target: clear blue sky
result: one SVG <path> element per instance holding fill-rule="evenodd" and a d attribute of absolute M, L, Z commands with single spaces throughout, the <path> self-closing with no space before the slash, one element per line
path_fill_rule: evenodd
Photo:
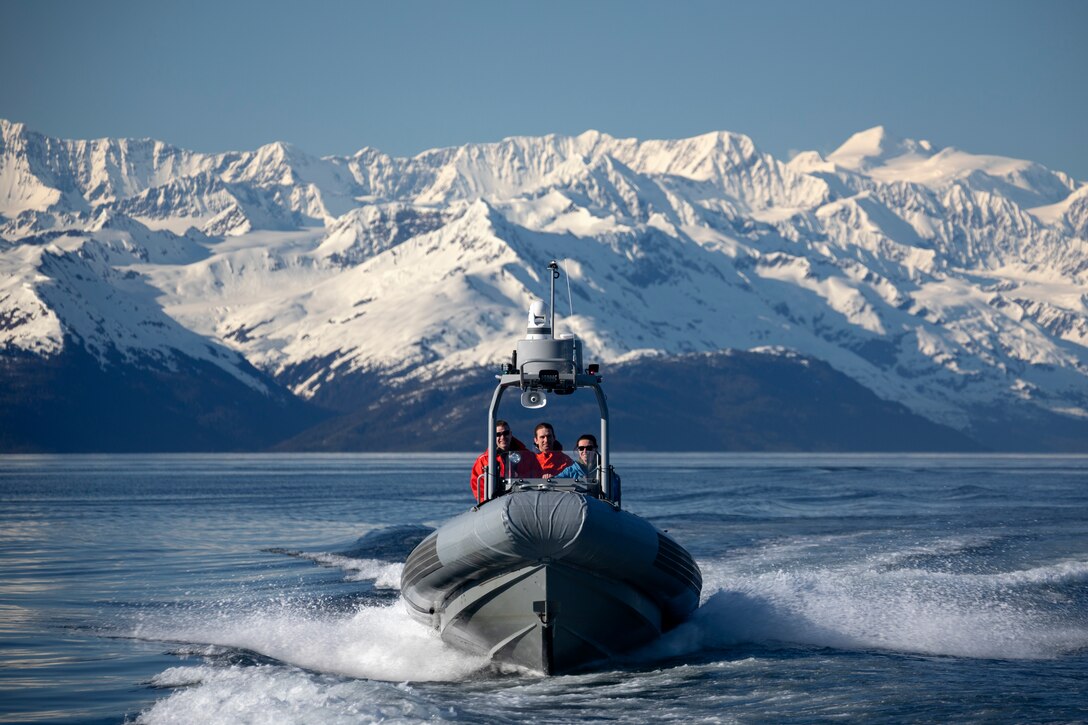
<path fill-rule="evenodd" d="M 831 151 L 854 132 L 883 123 L 892 133 L 976 152 L 1028 158 L 1088 181 L 1088 2 L 1081 0 L 859 0 L 738 2 L 593 0 L 531 2 L 407 0 L 398 2 L 106 1 L 6 0 L 0 7 L 0 116 L 61 138 L 152 137 L 196 151 L 247 150 L 280 139 L 316 155 L 347 155 L 367 145 L 400 157 L 436 147 L 497 140 L 511 135 L 574 134 L 593 128 L 619 137 L 678 138 L 720 129 L 748 134 L 761 149 L 786 160 L 796 150 Z"/>

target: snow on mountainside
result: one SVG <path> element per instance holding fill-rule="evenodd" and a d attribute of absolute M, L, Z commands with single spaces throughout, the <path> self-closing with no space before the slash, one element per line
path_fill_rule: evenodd
<path fill-rule="evenodd" d="M 747 136 L 724 132 L 677 140 L 616 139 L 596 131 L 432 150 L 404 160 L 366 148 L 349 157 L 315 158 L 282 143 L 252 151 L 202 155 L 150 140 L 69 141 L 49 138 L 0 120 L 0 349 L 48 356 L 74 339 L 104 361 L 181 354 L 214 363 L 254 387 L 247 362 L 303 396 L 334 405 L 360 376 L 418 381 L 506 358 L 521 329 L 527 297 L 544 295 L 543 266 L 555 257 L 569 276 L 571 301 L 561 286 L 561 327 L 582 337 L 593 358 L 607 361 L 724 350 L 792 350 L 822 360 L 884 397 L 940 423 L 969 432 L 1001 406 L 1026 406 L 1073 420 L 1088 419 L 1088 186 L 1031 162 L 934 147 L 926 141 L 895 139 L 881 127 L 858 133 L 826 158 L 808 151 L 785 163 L 761 152 Z"/>

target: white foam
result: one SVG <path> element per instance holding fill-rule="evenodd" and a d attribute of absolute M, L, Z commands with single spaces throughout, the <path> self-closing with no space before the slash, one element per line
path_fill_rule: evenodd
<path fill-rule="evenodd" d="M 288 604 L 275 605 L 250 613 L 191 612 L 160 622 L 143 622 L 132 634 L 142 638 L 227 647 L 246 650 L 319 673 L 392 682 L 415 681 L 458 681 L 487 665 L 486 659 L 460 653 L 442 642 L 434 632 L 409 618 L 401 601 L 389 606 L 365 606 L 352 615 L 336 616 Z"/>
<path fill-rule="evenodd" d="M 341 569 L 347 573 L 346 580 L 351 581 L 373 581 L 376 588 L 393 589 L 399 589 L 403 563 L 391 562 L 372 559 L 357 559 L 335 554 L 302 552 L 297 556 L 313 561 L 319 565 Z"/>
<path fill-rule="evenodd" d="M 244 725 L 248 723 L 349 724 L 364 722 L 417 722 L 441 720 L 443 713 L 413 693 L 411 686 L 361 680 L 336 680 L 296 669 L 267 665 L 252 667 L 199 665 L 171 668 L 154 678 L 152 685 L 179 689 L 138 716 L 137 723 L 156 724 Z"/>
<path fill-rule="evenodd" d="M 1068 561 L 1022 570 L 991 574 L 966 574 L 908 569 L 875 569 L 854 563 L 833 568 L 798 568 L 741 574 L 731 562 L 701 562 L 708 596 L 693 618 L 646 651 L 651 657 L 727 647 L 745 642 L 782 642 L 847 649 L 880 649 L 900 652 L 1002 659 L 1047 659 L 1088 648 L 1088 622 L 1061 606 L 1061 594 L 1049 594 L 1054 609 L 1040 605 L 1036 587 L 1076 583 L 1088 578 L 1088 562 Z"/>

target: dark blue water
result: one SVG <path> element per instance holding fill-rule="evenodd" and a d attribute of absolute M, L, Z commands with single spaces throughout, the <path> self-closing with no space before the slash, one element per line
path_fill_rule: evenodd
<path fill-rule="evenodd" d="M 469 506 L 469 455 L 0 457 L 0 722 L 321 723 L 464 721 L 561 723 L 585 720 L 636 722 L 1084 722 L 1088 711 L 1088 457 L 618 455 L 627 508 L 667 530 L 694 553 L 705 575 L 704 602 L 694 618 L 645 651 L 603 672 L 547 679 L 498 669 L 448 648 L 403 613 L 397 590 L 401 559 L 423 532 Z"/>

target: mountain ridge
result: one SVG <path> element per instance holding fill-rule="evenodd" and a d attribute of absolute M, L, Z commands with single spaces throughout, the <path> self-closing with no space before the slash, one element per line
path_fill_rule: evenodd
<path fill-rule="evenodd" d="M 351 156 L 317 158 L 279 141 L 250 151 L 203 155 L 151 140 L 62 141 L 0 119 L 0 264 L 7 280 L 0 289 L 0 354 L 53 355 L 70 339 L 104 360 L 206 360 L 246 386 L 256 385 L 247 364 L 304 400 L 334 401 L 354 376 L 403 390 L 503 359 L 518 335 L 525 303 L 544 294 L 543 266 L 557 258 L 571 286 L 570 303 L 558 304 L 562 326 L 608 363 L 630 363 L 645 357 L 782 348 L 816 359 L 911 413 L 969 436 L 978 421 L 1021 420 L 1037 409 L 1075 426 L 1088 419 L 1088 186 L 1030 161 L 976 155 L 894 136 L 881 126 L 858 133 L 826 157 L 805 151 L 786 163 L 760 151 L 750 136 L 723 131 L 675 140 L 618 139 L 594 130 L 575 136 L 515 137 L 394 158 L 366 146 Z M 58 281 L 57 259 L 77 271 Z"/>

